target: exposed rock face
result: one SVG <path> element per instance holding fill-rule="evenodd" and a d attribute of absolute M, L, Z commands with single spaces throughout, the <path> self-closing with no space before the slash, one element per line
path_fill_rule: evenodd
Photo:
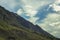
<path fill-rule="evenodd" d="M 57 40 L 57 38 L 53 37 L 51 34 L 48 33 L 38 26 L 38 25 L 34 25 L 20 16 L 18 16 L 16 13 L 10 12 L 7 10 L 4 9 L 3 7 L 0 6 L 0 23 L 1 23 L 1 20 L 4 21 L 2 24 L 0 24 L 0 26 L 4 28 L 4 27 L 9 27 L 7 28 L 8 30 L 6 31 L 6 33 L 8 33 L 7 36 L 11 36 L 13 34 L 13 36 L 16 35 L 16 37 L 21 37 L 24 38 L 25 40 L 40 40 L 40 38 L 41 36 L 40 35 L 42 35 L 42 37 L 43 37 L 42 40 L 45 40 L 46 39 L 46 40 Z M 39 37 L 37 39 L 32 38 L 32 36 L 31 37 L 27 35 L 33 35 L 33 34 L 35 35 L 36 34 L 36 35 L 39 35 Z M 12 27 L 13 28 L 13 30 L 11 30 L 9 29 L 10 26 L 14 26 Z M 8 39 L 12 38 L 14 40 L 16 39 L 14 37 L 9 37 Z M 2 25 L 3 23 L 6 23 L 6 24 Z M 5 31 L 1 32 L 0 33 L 2 33 L 5 32 Z M 22 29 L 23 31 L 20 30 L 20 29 Z M 17 29 L 14 29 L 16 27 Z M 20 40 L 20 39 L 17 39 L 17 40 Z M 6 26 L 4 26 L 4 25 L 6 25 Z M 29 34 L 30 32 L 31 34 Z M 29 37 L 29 39 L 27 39 Z M 45 39 L 43 39 L 43 38 L 45 38 Z M 21 40 L 23 40 L 22 38 Z M 19 29 L 19 28 L 21 28 Z M 24 30 L 26 30 L 24 31 Z M 6 24 L 7 24 L 7 25 Z M 4 29 L 3 29 L 4 30 Z M 19 30 L 18 29 L 19 29 Z M 1 30 L 0 30 L 1 31 Z M 25 37 L 26 36 L 26 37 Z"/>

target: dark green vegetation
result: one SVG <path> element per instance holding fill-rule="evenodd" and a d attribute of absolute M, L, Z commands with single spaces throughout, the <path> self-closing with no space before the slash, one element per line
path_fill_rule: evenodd
<path fill-rule="evenodd" d="M 0 40 L 59 40 L 56 38 L 52 36 L 50 37 L 49 36 L 45 36 L 44 34 L 37 32 L 31 29 L 32 26 L 31 27 L 27 27 L 26 23 L 24 22 L 25 19 L 20 19 L 20 17 L 17 14 L 14 14 L 12 12 L 10 12 L 4 9 L 3 7 L 0 7 Z M 30 26 L 30 23 L 27 21 Z M 32 24 L 32 25 L 34 25 Z M 22 21 L 22 22 L 21 21 Z M 23 23 L 24 23 L 24 24 Z M 24 24 L 25 24 L 25 25 Z M 26 26 L 25 26 L 26 25 Z"/>
<path fill-rule="evenodd" d="M 50 38 L 47 38 L 43 36 L 38 34 L 33 31 L 23 28 L 19 28 L 14 26 L 12 26 L 3 21 L 0 21 L 0 40 L 8 40 L 10 36 L 11 37 L 14 37 L 14 39 L 19 40 L 50 40 Z M 21 27 L 22 27 L 22 26 L 21 25 Z"/>

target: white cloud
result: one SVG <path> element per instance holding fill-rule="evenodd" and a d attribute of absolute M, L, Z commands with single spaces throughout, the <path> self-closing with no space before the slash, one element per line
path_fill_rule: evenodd
<path fill-rule="evenodd" d="M 55 4 L 53 4 L 53 8 L 56 12 L 59 11 L 60 11 L 60 6 L 58 6 Z"/>
<path fill-rule="evenodd" d="M 26 16 L 32 17 L 36 15 L 37 13 L 37 11 L 33 9 L 33 7 L 29 5 L 26 5 L 21 8 L 23 9 L 19 9 L 17 12 L 18 15 L 21 15 L 22 13 L 26 14 Z"/>
<path fill-rule="evenodd" d="M 60 0 L 55 0 L 55 2 L 54 2 L 49 6 L 52 7 L 54 11 L 59 12 L 60 10 Z"/>
<path fill-rule="evenodd" d="M 57 30 L 60 30 L 60 15 L 55 13 L 51 13 L 53 14 L 48 14 L 46 18 L 43 20 L 42 19 L 42 23 L 37 24 L 41 26 L 42 26 L 43 29 L 55 36 L 58 37 L 59 34 L 60 36 L 59 32 L 60 34 L 60 31 Z"/>
<path fill-rule="evenodd" d="M 36 21 L 40 18 L 36 17 L 30 17 L 32 18 L 28 19 L 29 21 L 36 25 Z"/>
<path fill-rule="evenodd" d="M 0 5 L 4 6 L 5 8 L 11 11 L 12 9 L 14 12 L 14 9 L 17 5 L 18 7 L 22 5 L 22 6 L 25 5 L 30 5 L 35 9 L 41 8 L 39 7 L 45 5 L 46 5 L 50 3 L 53 2 L 50 0 L 0 0 Z M 17 3 L 17 1 L 18 1 L 18 2 Z M 40 3 L 41 3 L 41 4 L 40 5 Z M 50 1 L 51 1 L 51 2 L 50 2 Z"/>
<path fill-rule="evenodd" d="M 30 5 L 27 5 L 23 7 L 24 11 L 25 11 L 26 15 L 31 17 L 36 15 L 37 13 L 37 11 L 33 9 L 34 8 Z"/>
<path fill-rule="evenodd" d="M 60 22 L 57 22 L 49 24 L 51 26 L 60 26 Z"/>
<path fill-rule="evenodd" d="M 23 12 L 22 8 L 21 10 L 20 8 L 17 12 L 18 15 L 21 15 Z"/>
<path fill-rule="evenodd" d="M 39 18 L 38 17 L 34 17 L 37 13 L 37 9 L 38 9 L 43 6 L 48 4 L 52 2 L 53 1 L 49 0 L 21 0 L 24 5 L 23 7 L 22 7 L 24 12 L 23 12 L 25 15 L 30 17 L 28 20 L 33 23 L 35 23 Z M 22 14 L 22 12 L 19 12 L 19 9 L 17 13 L 18 15 Z M 41 3 L 41 4 L 40 5 L 40 3 Z M 19 13 L 20 13 L 21 14 L 19 14 Z M 51 2 L 50 2 L 50 1 L 51 1 Z"/>
<path fill-rule="evenodd" d="M 52 34 L 56 35 L 58 32 L 57 31 L 53 31 Z"/>
<path fill-rule="evenodd" d="M 17 12 L 14 10 L 16 10 L 15 7 L 18 6 L 18 7 L 24 4 L 20 3 L 22 2 L 18 0 L 0 0 L 0 5 L 4 7 L 8 10 L 13 12 Z M 18 1 L 20 2 L 17 2 Z"/>
<path fill-rule="evenodd" d="M 40 8 L 45 5 L 52 3 L 54 0 L 53 1 L 51 0 L 22 0 L 22 2 L 26 5 L 31 5 L 31 6 L 35 8 L 33 9 L 37 9 Z"/>

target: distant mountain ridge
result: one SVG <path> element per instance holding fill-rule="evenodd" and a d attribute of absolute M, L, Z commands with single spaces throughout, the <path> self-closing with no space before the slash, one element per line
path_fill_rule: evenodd
<path fill-rule="evenodd" d="M 41 34 L 42 36 L 44 36 L 48 38 L 46 40 L 48 39 L 50 39 L 50 40 L 58 40 L 58 38 L 55 38 L 55 37 L 42 29 L 43 29 L 38 26 L 38 25 L 34 25 L 34 24 L 32 24 L 32 23 L 26 20 L 20 16 L 17 15 L 16 13 L 10 12 L 8 10 L 5 10 L 6 9 L 0 6 L 0 20 L 2 20 L 5 22 L 9 25 L 17 27 L 17 28 L 24 28 L 25 31 L 27 29 L 27 30 L 30 30 L 33 31 L 33 33 L 35 33 L 39 35 Z M 43 39 L 43 40 L 45 40 Z M 44 37 L 43 38 L 44 38 Z M 32 40 L 32 39 L 31 39 Z M 37 40 L 37 39 L 36 40 Z"/>

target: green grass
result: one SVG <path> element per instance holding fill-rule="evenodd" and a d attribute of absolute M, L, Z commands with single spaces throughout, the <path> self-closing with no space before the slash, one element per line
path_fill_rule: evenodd
<path fill-rule="evenodd" d="M 51 40 L 51 39 L 46 37 L 41 34 L 36 33 L 32 30 L 27 29 L 22 27 L 24 25 L 19 26 L 21 27 L 13 26 L 11 25 L 2 20 L 0 20 L 0 40 L 8 40 L 9 37 L 14 37 L 15 40 Z"/>

